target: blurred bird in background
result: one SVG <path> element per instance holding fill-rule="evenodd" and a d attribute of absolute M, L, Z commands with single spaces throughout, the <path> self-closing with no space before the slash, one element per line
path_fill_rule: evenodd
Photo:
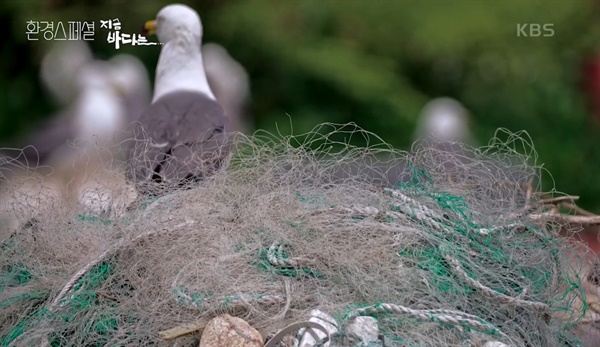
<path fill-rule="evenodd" d="M 448 143 L 457 142 L 467 144 L 472 141 L 471 134 L 469 128 L 469 113 L 461 103 L 454 99 L 446 97 L 442 97 L 431 100 L 427 103 L 422 110 L 419 116 L 414 140 L 421 139 L 430 142 L 441 142 Z"/>
<path fill-rule="evenodd" d="M 69 40 L 67 41 L 54 41 L 49 50 L 44 56 L 41 62 L 40 73 L 40 79 L 44 88 L 50 95 L 58 106 L 65 106 L 70 104 L 76 96 L 78 92 L 78 87 L 76 82 L 79 71 L 82 67 L 93 59 L 93 54 L 89 46 L 86 41 L 78 40 Z"/>
<path fill-rule="evenodd" d="M 49 156 L 59 148 L 65 145 L 68 140 L 73 140 L 74 131 L 75 103 L 80 91 L 81 86 L 78 80 L 77 76 L 84 65 L 88 64 L 93 58 L 93 54 L 88 44 L 84 41 L 57 41 L 44 56 L 42 60 L 39 74 L 41 83 L 59 109 L 56 113 L 47 118 L 47 120 L 36 126 L 21 140 L 10 147 L 23 148 L 22 152 L 18 151 L 15 156 L 11 153 L 3 153 L 5 157 L 9 157 L 24 165 L 31 166 L 45 165 L 48 161 Z"/>
<path fill-rule="evenodd" d="M 104 118 L 91 115 L 85 116 L 93 106 L 89 103 L 97 99 L 93 96 L 92 81 L 79 77 L 85 66 L 97 64 L 89 47 L 85 41 L 58 41 L 43 58 L 40 71 L 40 79 L 45 88 L 60 108 L 58 112 L 36 127 L 20 141 L 9 147 L 24 148 L 16 154 L 7 153 L 3 154 L 22 164 L 29 166 L 47 165 L 50 157 L 75 140 L 79 133 L 78 126 L 84 126 L 87 121 L 82 119 L 86 116 L 89 122 Z M 151 94 L 149 77 L 146 68 L 138 58 L 127 54 L 119 54 L 110 59 L 103 69 L 106 74 L 101 80 L 108 79 L 110 87 L 117 95 L 123 114 L 121 124 L 113 129 L 116 131 L 123 131 L 125 125 L 137 120 L 150 103 Z M 103 86 L 98 86 L 96 95 L 102 95 L 107 91 L 102 91 Z M 113 116 L 117 111 L 104 113 Z M 89 108 L 85 112 L 80 108 Z M 100 78 L 96 78 L 96 82 L 100 82 Z M 107 103 L 107 107 L 111 107 L 111 103 Z"/>
<path fill-rule="evenodd" d="M 114 56 L 108 61 L 111 65 L 110 73 L 112 79 L 119 88 L 120 96 L 125 108 L 125 121 L 128 123 L 138 121 L 143 112 L 149 107 L 152 96 L 151 85 L 147 70 L 143 63 L 135 56 L 128 54 L 119 54 Z"/>
<path fill-rule="evenodd" d="M 215 43 L 207 43 L 202 46 L 202 54 L 207 77 L 209 85 L 217 100 L 224 109 L 229 118 L 228 131 L 239 131 L 245 133 L 253 130 L 254 126 L 251 116 L 247 113 L 247 108 L 250 97 L 249 77 L 245 69 L 239 62 L 232 58 L 225 48 Z"/>
<path fill-rule="evenodd" d="M 451 152 L 455 154 L 465 153 L 463 146 L 472 144 L 472 139 L 469 127 L 469 113 L 465 107 L 457 100 L 447 97 L 440 97 L 430 101 L 424 106 L 419 115 L 413 140 L 417 141 L 413 147 L 413 151 L 415 146 L 430 146 L 440 151 L 437 155 L 444 156 L 443 152 Z M 447 163 L 446 168 L 448 171 L 453 167 L 452 163 Z M 454 159 L 460 156 L 453 155 Z"/>
<path fill-rule="evenodd" d="M 137 120 L 150 101 L 150 90 L 147 70 L 137 58 L 127 55 L 118 55 L 108 61 L 96 60 L 84 41 L 68 41 L 52 48 L 43 60 L 40 73 L 42 82 L 56 102 L 64 108 L 15 147 L 25 147 L 12 153 L 5 153 L 0 161 L 1 174 L 6 180 L 0 189 L 2 195 L 0 228 L 13 230 L 56 203 L 69 204 L 76 203 L 83 207 L 85 212 L 97 215 L 121 213 L 138 196 L 134 188 L 126 185 L 123 168 L 113 165 L 125 159 L 118 145 L 128 124 Z"/>

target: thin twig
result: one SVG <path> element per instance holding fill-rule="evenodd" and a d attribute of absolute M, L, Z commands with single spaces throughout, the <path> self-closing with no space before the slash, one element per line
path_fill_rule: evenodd
<path fill-rule="evenodd" d="M 576 196 L 566 195 L 568 196 L 563 196 L 546 198 L 540 199 L 540 201 L 539 202 L 545 205 L 554 204 L 565 202 L 573 202 L 579 200 L 580 196 Z"/>
<path fill-rule="evenodd" d="M 523 210 L 526 211 L 530 210 L 531 206 L 531 199 L 533 191 L 532 185 L 533 183 L 533 178 L 531 178 L 527 181 L 526 186 L 526 191 L 525 204 Z"/>
<path fill-rule="evenodd" d="M 578 325 L 581 324 L 591 324 L 600 323 L 600 318 L 583 318 L 578 321 Z"/>
<path fill-rule="evenodd" d="M 596 216 L 596 214 L 592 212 L 586 210 L 572 203 L 566 202 L 562 202 L 558 204 L 560 205 L 559 206 L 569 210 L 576 214 L 576 215 L 587 216 Z"/>
<path fill-rule="evenodd" d="M 569 215 L 557 213 L 543 213 L 539 214 L 533 214 L 528 217 L 534 221 L 552 221 L 559 222 L 576 224 L 585 225 L 593 225 L 600 224 L 600 216 L 596 215 L 592 216 L 581 216 Z"/>

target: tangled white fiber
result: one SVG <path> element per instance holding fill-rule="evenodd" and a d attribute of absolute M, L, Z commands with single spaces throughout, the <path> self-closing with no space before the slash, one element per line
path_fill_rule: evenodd
<path fill-rule="evenodd" d="M 395 150 L 375 136 L 353 125 L 325 124 L 302 136 L 281 136 L 260 132 L 251 137 L 237 135 L 233 140 L 230 166 L 199 182 L 155 195 L 139 195 L 127 210 L 93 214 L 79 205 L 53 199 L 28 207 L 26 201 L 13 199 L 21 186 L 4 184 L 4 208 L 19 220 L 17 229 L 0 229 L 0 346 L 198 346 L 197 333 L 170 340 L 161 339 L 159 332 L 176 326 L 211 319 L 224 311 L 245 319 L 266 337 L 295 322 L 307 319 L 310 311 L 316 308 L 333 316 L 342 328 L 337 337 L 344 337 L 344 324 L 363 314 L 375 317 L 385 346 L 519 346 L 578 346 L 570 331 L 587 314 L 580 276 L 572 267 L 570 246 L 557 238 L 559 223 L 549 218 L 537 195 L 526 190 L 526 183 L 539 180 L 541 169 L 535 166 L 533 148 L 524 134 L 503 133 L 507 139 L 494 138 L 486 148 L 456 151 L 418 143 L 410 153 Z M 367 146 L 351 145 L 357 137 Z M 36 213 L 24 212 L 33 207 Z"/>

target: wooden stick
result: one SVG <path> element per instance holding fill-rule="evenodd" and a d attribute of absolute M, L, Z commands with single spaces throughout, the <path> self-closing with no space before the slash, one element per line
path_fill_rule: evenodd
<path fill-rule="evenodd" d="M 533 214 L 529 216 L 532 220 L 537 221 L 543 220 L 561 222 L 584 225 L 593 225 L 600 224 L 600 216 L 596 215 L 592 216 L 583 216 L 569 215 L 557 213 L 544 213 L 540 214 Z"/>
<path fill-rule="evenodd" d="M 197 322 L 185 324 L 166 330 L 158 332 L 159 337 L 164 340 L 171 340 L 183 336 L 193 333 L 197 331 L 202 333 L 208 323 L 204 321 L 197 321 Z"/>

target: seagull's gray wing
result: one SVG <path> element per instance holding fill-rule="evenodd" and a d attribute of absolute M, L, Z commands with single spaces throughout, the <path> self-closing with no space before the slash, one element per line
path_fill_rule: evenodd
<path fill-rule="evenodd" d="M 150 141 L 146 146 L 137 145 L 132 153 L 133 157 L 130 163 L 134 166 L 135 178 L 139 181 L 148 181 L 153 179 L 166 182 L 176 183 L 192 177 L 200 178 L 210 174 L 220 167 L 221 163 L 228 154 L 227 141 L 225 130 L 227 119 L 222 108 L 216 101 L 201 93 L 193 92 L 176 92 L 164 96 L 153 103 L 140 119 L 140 124 L 143 129 L 144 134 Z M 136 131 L 136 137 L 143 140 L 140 131 Z"/>

